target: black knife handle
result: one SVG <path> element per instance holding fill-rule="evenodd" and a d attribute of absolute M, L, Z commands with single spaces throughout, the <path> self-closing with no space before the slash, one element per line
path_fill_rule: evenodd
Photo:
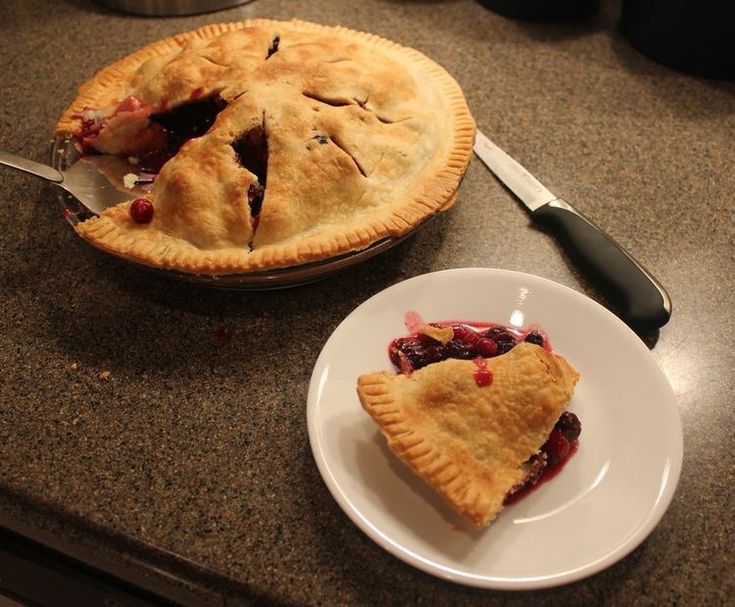
<path fill-rule="evenodd" d="M 563 200 L 558 199 L 535 210 L 531 214 L 534 221 L 552 229 L 557 233 L 564 248 L 573 255 L 601 280 L 620 304 L 620 315 L 627 324 L 638 331 L 656 329 L 667 323 L 671 314 L 670 298 L 660 283 L 643 268 L 619 245 L 599 228 Z"/>

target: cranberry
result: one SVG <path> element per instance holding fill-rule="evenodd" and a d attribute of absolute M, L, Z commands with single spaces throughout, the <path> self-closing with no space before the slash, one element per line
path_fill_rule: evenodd
<path fill-rule="evenodd" d="M 551 433 L 543 448 L 544 451 L 547 455 L 550 466 L 553 466 L 564 460 L 568 454 L 571 447 L 570 441 L 566 437 L 563 432 L 554 427 Z"/>
<path fill-rule="evenodd" d="M 566 438 L 570 443 L 575 441 L 581 433 L 581 422 L 575 414 L 570 412 L 564 412 L 560 417 L 555 426 L 556 429 L 563 433 Z"/>
<path fill-rule="evenodd" d="M 525 336 L 524 341 L 537 345 L 542 346 L 544 345 L 544 338 L 539 332 L 535 331 L 531 331 Z"/>
<path fill-rule="evenodd" d="M 479 336 L 476 332 L 466 325 L 460 324 L 454 324 L 452 327 L 454 335 L 452 339 L 472 347 L 478 340 Z"/>
<path fill-rule="evenodd" d="M 498 347 L 495 341 L 486 337 L 482 337 L 476 342 L 475 347 L 476 354 L 485 358 L 489 358 L 497 355 L 498 351 Z"/>
<path fill-rule="evenodd" d="M 144 198 L 140 198 L 133 201 L 130 207 L 130 213 L 133 220 L 137 223 L 143 224 L 148 223 L 152 220 L 154 212 L 154 207 L 150 200 Z"/>

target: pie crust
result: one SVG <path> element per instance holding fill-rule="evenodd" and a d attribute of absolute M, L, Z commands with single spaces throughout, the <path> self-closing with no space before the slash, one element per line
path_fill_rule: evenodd
<path fill-rule="evenodd" d="M 449 359 L 429 365 L 408 375 L 381 372 L 359 376 L 357 390 L 361 405 L 375 420 L 393 452 L 440 494 L 450 507 L 478 527 L 483 527 L 495 518 L 502 508 L 507 493 L 525 478 L 524 463 L 537 453 L 549 436 L 556 422 L 567 407 L 579 374 L 563 357 L 530 343 L 520 343 L 507 353 L 484 361 L 493 378 L 489 385 L 479 387 L 474 377 L 478 364 L 472 360 Z"/>
<path fill-rule="evenodd" d="M 323 260 L 365 248 L 384 238 L 404 236 L 432 215 L 451 206 L 470 159 L 476 128 L 459 85 L 443 68 L 419 52 L 369 33 L 295 20 L 286 22 L 260 19 L 208 26 L 154 43 L 105 68 L 84 84 L 57 124 L 56 135 L 84 140 L 85 119 L 103 127 L 84 143 L 85 150 L 133 157 L 150 138 L 150 126 L 161 113 L 203 99 L 215 99 L 223 105 L 207 132 L 186 142 L 160 171 L 148 196 L 155 210 L 151 223 L 139 224 L 131 219 L 129 200 L 75 226 L 78 233 L 96 247 L 127 259 L 160 268 L 212 275 L 267 270 Z M 267 151 L 266 171 L 244 165 L 235 148 L 252 132 L 263 134 Z M 248 189 L 254 185 L 265 186 L 260 215 L 248 203 Z"/>

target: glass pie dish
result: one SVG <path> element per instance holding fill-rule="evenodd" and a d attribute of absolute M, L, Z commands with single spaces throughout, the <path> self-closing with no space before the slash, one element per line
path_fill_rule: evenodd
<path fill-rule="evenodd" d="M 400 237 L 389 237 L 376 242 L 364 249 L 321 261 L 285 268 L 254 272 L 220 275 L 193 274 L 171 270 L 158 269 L 141 263 L 125 260 L 129 264 L 160 276 L 194 284 L 217 288 L 251 290 L 271 290 L 294 287 L 319 281 L 378 255 L 391 249 L 408 238 L 428 222 L 424 222 L 408 233 Z M 65 170 L 79 160 L 80 155 L 71 138 L 55 137 L 51 147 L 51 166 L 59 170 Z M 66 191 L 57 188 L 58 199 L 64 210 L 64 216 L 72 226 L 90 216 L 91 212 Z M 120 189 L 125 191 L 123 175 L 115 175 L 107 174 L 108 179 Z M 127 190 L 133 198 L 136 194 L 145 193 L 145 185 Z"/>
<path fill-rule="evenodd" d="M 230 285 L 285 286 L 310 281 L 389 248 L 437 213 L 451 208 L 471 157 L 475 125 L 460 86 L 444 68 L 420 52 L 368 33 L 296 20 L 286 22 L 259 19 L 204 27 L 154 42 L 106 66 L 78 88 L 78 94 L 57 121 L 55 136 L 72 138 L 85 162 L 102 157 L 100 170 L 127 188 L 143 188 L 142 192 L 84 218 L 76 213 L 75 231 L 93 246 L 117 257 L 172 273 L 185 272 L 199 282 Z"/>

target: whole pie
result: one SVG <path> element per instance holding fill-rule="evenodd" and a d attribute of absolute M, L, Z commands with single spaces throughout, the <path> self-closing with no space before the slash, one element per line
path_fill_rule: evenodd
<path fill-rule="evenodd" d="M 57 124 L 57 135 L 72 138 L 83 154 L 111 154 L 130 159 L 132 176 L 153 180 L 152 189 L 140 200 L 124 202 L 76 225 L 77 232 L 96 247 L 127 259 L 160 268 L 214 275 L 272 269 L 323 260 L 365 248 L 382 239 L 404 235 L 431 216 L 452 206 L 469 161 L 474 138 L 474 123 L 459 85 L 443 68 L 419 52 L 368 33 L 298 21 L 249 20 L 237 23 L 212 25 L 154 43 L 103 69 L 85 84 Z"/>
<path fill-rule="evenodd" d="M 483 527 L 495 518 L 509 499 L 538 483 L 545 470 L 561 466 L 575 447 L 581 426 L 575 415 L 566 411 L 579 375 L 566 359 L 551 351 L 544 337 L 534 330 L 501 354 L 508 343 L 503 334 L 490 329 L 491 338 L 481 337 L 466 326 L 456 325 L 447 337 L 443 336 L 444 327 L 428 327 L 409 339 L 397 339 L 391 346 L 391 356 L 400 365 L 401 373 L 376 372 L 358 377 L 357 392 L 362 406 L 376 422 L 392 451 L 441 495 L 449 506 L 478 527 Z M 493 341 L 497 347 L 483 356 L 466 349 L 471 333 L 475 333 L 471 348 L 484 349 L 483 341 Z M 443 353 L 435 357 L 429 350 L 442 349 Z"/>

